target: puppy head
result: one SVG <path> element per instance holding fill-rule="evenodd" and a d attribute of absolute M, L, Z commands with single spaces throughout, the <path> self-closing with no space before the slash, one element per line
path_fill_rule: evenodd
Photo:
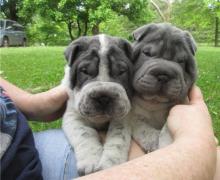
<path fill-rule="evenodd" d="M 93 121 L 100 122 L 108 121 L 112 118 L 121 117 L 125 116 L 130 110 L 130 99 L 132 95 L 132 61 L 132 49 L 130 44 L 125 40 L 119 38 L 103 35 L 97 35 L 99 36 L 86 37 L 82 37 L 71 43 L 67 48 L 65 52 L 65 56 L 68 63 L 65 72 L 65 80 L 67 85 L 70 90 L 70 95 L 74 96 L 74 108 L 83 116 Z"/>
<path fill-rule="evenodd" d="M 165 103 L 178 103 L 184 100 L 187 95 L 188 91 L 192 85 L 195 81 L 196 77 L 196 68 L 194 56 L 196 51 L 196 46 L 195 42 L 192 37 L 188 32 L 181 30 L 169 24 L 162 23 L 160 24 L 152 24 L 146 25 L 134 31 L 133 35 L 135 40 L 133 44 L 134 51 L 135 69 L 135 73 L 133 82 L 133 86 L 137 93 L 141 96 L 146 100 L 152 100 L 156 102 Z"/>

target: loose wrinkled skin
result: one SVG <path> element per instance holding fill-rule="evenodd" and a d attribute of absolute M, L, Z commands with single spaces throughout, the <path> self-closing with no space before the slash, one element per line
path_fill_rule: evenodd
<path fill-rule="evenodd" d="M 133 140 L 129 154 L 129 160 L 142 156 L 135 161 L 112 168 L 106 171 L 101 171 L 90 176 L 84 176 L 84 179 L 123 179 L 132 180 L 136 178 L 143 179 L 151 178 L 152 179 L 189 179 L 194 177 L 194 180 L 212 179 L 215 167 L 216 157 L 215 159 L 216 148 L 213 142 L 213 132 L 210 117 L 207 112 L 207 108 L 204 101 L 201 96 L 201 92 L 199 93 L 199 88 L 193 87 L 191 91 L 189 100 L 194 103 L 189 103 L 189 105 L 181 105 L 185 108 L 181 108 L 178 104 L 177 110 L 174 106 L 172 110 L 172 118 L 168 118 L 168 126 L 174 138 L 174 143 L 167 147 L 144 156 L 144 154 Z M 40 120 L 48 121 L 48 115 L 55 118 L 58 110 L 63 108 L 63 103 L 67 98 L 67 94 L 64 88 L 56 87 L 46 92 L 37 94 L 30 94 L 6 81 L 0 77 L 0 85 L 6 90 L 7 94 L 11 97 L 18 108 L 27 114 L 35 114 L 34 119 L 41 117 Z M 220 149 L 218 146 L 218 157 L 215 176 L 215 180 L 220 180 Z M 43 109 L 44 111 L 43 118 L 39 109 Z M 196 135 L 194 126 L 188 126 L 188 124 L 192 125 L 193 122 L 196 127 Z M 197 119 L 194 117 L 202 117 L 202 119 Z M 192 111 L 194 116 L 189 115 Z M 46 102 L 42 104 L 42 99 Z M 190 157 L 194 158 L 187 158 L 186 154 Z M 169 157 L 167 158 L 162 158 L 160 157 Z M 33 101 L 29 101 L 30 98 Z M 189 110 L 193 108 L 193 111 Z M 195 116 L 195 111 L 197 115 Z"/>
<path fill-rule="evenodd" d="M 67 138 L 74 149 L 77 161 L 77 166 L 79 175 L 83 175 L 91 173 L 95 171 L 107 168 L 121 163 L 127 161 L 130 144 L 130 129 L 126 121 L 126 117 L 129 112 L 131 107 L 130 102 L 132 95 L 132 88 L 131 84 L 132 78 L 132 49 L 130 44 L 125 40 L 104 35 L 100 35 L 89 37 L 82 37 L 70 44 L 66 49 L 65 54 L 68 64 L 65 69 L 65 75 L 62 83 L 67 89 L 69 98 L 65 114 L 64 113 L 62 127 Z M 108 130 L 105 143 L 102 146 L 97 130 Z"/>
<path fill-rule="evenodd" d="M 190 92 L 189 97 L 189 104 L 185 105 L 180 105 L 174 106 L 168 116 L 168 126 L 172 135 L 173 135 L 174 141 L 172 144 L 151 153 L 147 154 L 121 165 L 80 178 L 78 179 L 87 180 L 94 180 L 99 179 L 110 180 L 127 179 L 125 180 L 141 179 L 139 180 L 150 179 L 157 180 L 163 179 L 176 180 L 183 179 L 204 180 L 219 179 L 219 160 L 216 168 L 216 144 L 214 140 L 214 135 L 210 116 L 206 105 L 203 99 L 201 92 L 198 87 L 194 86 Z M 218 149 L 218 156 L 220 155 L 220 151 Z"/>
<path fill-rule="evenodd" d="M 165 23 L 153 24 L 146 25 L 135 30 L 133 34 L 135 40 L 133 44 L 134 54 L 135 69 L 133 83 L 135 94 L 132 103 L 132 110 L 133 116 L 131 120 L 133 137 L 146 152 L 150 152 L 167 145 L 171 143 L 172 139 L 165 123 L 170 109 L 175 105 L 184 103 L 189 91 L 196 79 L 196 66 L 194 57 L 196 49 L 196 45 L 191 35 L 187 32 Z"/>

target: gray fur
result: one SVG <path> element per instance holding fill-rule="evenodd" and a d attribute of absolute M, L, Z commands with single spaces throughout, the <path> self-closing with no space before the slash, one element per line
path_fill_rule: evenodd
<path fill-rule="evenodd" d="M 65 134 L 71 145 L 74 149 L 77 161 L 77 167 L 80 175 L 84 175 L 119 164 L 127 160 L 128 153 L 130 142 L 130 131 L 125 118 L 131 109 L 130 100 L 132 93 L 131 89 L 132 68 L 131 55 L 132 53 L 130 44 L 125 40 L 100 34 L 99 36 L 83 37 L 75 41 L 68 46 L 65 52 L 65 56 L 68 63 L 65 70 L 65 75 L 62 84 L 67 88 L 69 97 L 66 111 L 63 117 L 63 121 L 62 126 Z M 97 130 L 105 130 L 108 129 L 106 141 L 103 146 L 100 140 Z"/>
<path fill-rule="evenodd" d="M 140 145 L 144 148 L 146 152 L 150 152 L 154 150 L 165 146 L 172 142 L 172 138 L 165 124 L 170 108 L 177 104 L 182 104 L 187 96 L 189 90 L 195 81 L 196 77 L 196 66 L 194 57 L 196 49 L 196 45 L 191 35 L 187 32 L 165 23 L 159 24 L 151 24 L 141 27 L 134 31 L 133 35 L 135 40 L 133 44 L 134 51 L 135 71 L 133 83 L 133 86 L 135 90 L 135 95 L 133 99 L 132 116 L 131 120 L 133 137 L 137 140 Z"/>

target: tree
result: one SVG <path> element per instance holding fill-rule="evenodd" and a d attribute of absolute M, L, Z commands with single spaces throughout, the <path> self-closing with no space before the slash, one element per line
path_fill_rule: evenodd
<path fill-rule="evenodd" d="M 111 18 L 113 19 L 122 17 L 129 20 L 131 24 L 135 24 L 146 23 L 149 18 L 151 15 L 149 8 L 145 8 L 149 5 L 147 0 L 114 0 L 110 1 L 106 0 L 103 0 L 97 9 L 91 9 L 90 14 L 90 22 L 92 26 L 92 34 L 98 34 L 99 32 L 99 25 L 103 22 L 110 19 Z"/>
<path fill-rule="evenodd" d="M 96 0 L 44 0 L 38 1 L 40 0 L 35 0 L 34 2 L 31 0 L 26 0 L 23 4 L 23 16 L 27 16 L 27 15 L 30 11 L 31 7 L 36 7 L 34 11 L 35 11 L 44 17 L 46 14 L 46 17 L 52 21 L 61 22 L 65 22 L 67 27 L 70 38 L 72 40 L 82 35 L 87 35 L 89 27 L 89 18 L 91 10 L 92 9 L 93 11 L 97 9 L 100 5 L 100 1 Z"/>
<path fill-rule="evenodd" d="M 212 35 L 214 31 L 215 26 L 215 22 L 214 15 L 210 10 L 207 5 L 207 4 L 206 0 L 193 0 L 195 1 L 187 0 L 183 0 L 179 1 L 175 1 L 172 6 L 172 13 L 171 22 L 184 29 L 186 29 L 192 32 L 197 41 L 204 42 L 210 42 L 214 39 Z"/>
<path fill-rule="evenodd" d="M 115 13 L 119 16 L 127 17 L 130 21 L 135 22 L 139 22 L 144 19 L 143 13 L 145 13 L 145 17 L 147 17 L 147 10 L 146 5 L 148 1 L 146 0 L 114 0 L 110 1 L 106 0 L 98 1 L 100 0 L 39 0 L 24 0 L 23 2 L 22 11 L 23 13 L 22 17 L 28 17 L 28 12 L 29 14 L 31 9 L 33 11 L 32 7 L 34 6 L 34 10 L 42 16 L 45 16 L 52 21 L 60 22 L 64 22 L 66 23 L 69 35 L 72 40 L 80 36 L 85 35 L 91 32 L 93 34 L 98 34 L 100 30 L 99 27 L 100 23 L 106 21 L 109 17 L 113 17 Z"/>
<path fill-rule="evenodd" d="M 19 20 L 18 12 L 20 5 L 22 1 L 23 0 L 0 0 L 0 8 L 6 18 L 7 17 L 9 19 L 17 21 Z"/>
<path fill-rule="evenodd" d="M 43 41 L 47 44 L 54 39 L 53 37 L 61 32 L 59 27 L 67 32 L 71 40 L 83 35 L 92 34 L 98 34 L 102 31 L 108 33 L 108 30 L 127 38 L 131 31 L 142 24 L 146 24 L 147 22 L 151 21 L 154 15 L 148 6 L 148 0 L 110 0 L 112 1 L 105 0 L 99 1 L 101 0 L 1 0 L 1 7 L 4 7 L 5 13 L 0 16 L 3 17 L 10 18 L 9 4 L 12 3 L 15 10 L 16 18 L 25 25 L 28 34 L 31 40 L 36 41 Z M 115 24 L 118 28 L 114 30 L 111 24 Z M 64 23 L 66 27 L 63 27 Z"/>
<path fill-rule="evenodd" d="M 158 14 L 162 20 L 162 21 L 166 22 L 170 22 L 171 17 L 172 5 L 172 1 L 170 0 L 150 0 L 150 2 L 155 9 Z"/>
<path fill-rule="evenodd" d="M 219 44 L 218 45 L 219 41 L 219 37 L 220 39 L 219 35 L 220 31 L 219 33 L 219 28 L 220 22 L 219 24 L 220 14 L 220 0 L 206 0 L 206 5 L 207 3 L 208 7 L 210 10 L 214 15 L 215 19 L 215 41 L 214 39 L 215 43 L 215 47 L 217 47 Z"/>

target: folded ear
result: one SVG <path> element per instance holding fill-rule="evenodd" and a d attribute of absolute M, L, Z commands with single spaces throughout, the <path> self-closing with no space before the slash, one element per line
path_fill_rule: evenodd
<path fill-rule="evenodd" d="M 72 66 L 73 63 L 76 58 L 79 51 L 79 44 L 75 43 L 71 43 L 66 49 L 64 53 L 65 58 L 67 61 L 69 66 Z"/>
<path fill-rule="evenodd" d="M 68 45 L 68 46 L 64 52 L 65 59 L 67 60 L 69 66 L 72 66 L 73 63 L 79 54 L 82 49 L 82 44 L 78 41 L 73 41 L 72 43 Z"/>
<path fill-rule="evenodd" d="M 154 31 L 157 27 L 157 25 L 153 23 L 150 24 L 146 25 L 145 25 L 139 28 L 134 31 L 133 31 L 132 35 L 133 33 L 133 37 L 135 41 L 139 41 L 150 32 Z"/>
<path fill-rule="evenodd" d="M 128 58 L 129 59 L 132 61 L 133 59 L 133 50 L 131 45 L 129 41 L 122 39 L 120 39 L 119 46 L 125 53 L 125 54 Z"/>
<path fill-rule="evenodd" d="M 186 41 L 189 47 L 192 54 L 195 55 L 195 54 L 197 50 L 197 46 L 195 41 L 192 35 L 187 31 L 185 31 L 185 35 Z"/>

